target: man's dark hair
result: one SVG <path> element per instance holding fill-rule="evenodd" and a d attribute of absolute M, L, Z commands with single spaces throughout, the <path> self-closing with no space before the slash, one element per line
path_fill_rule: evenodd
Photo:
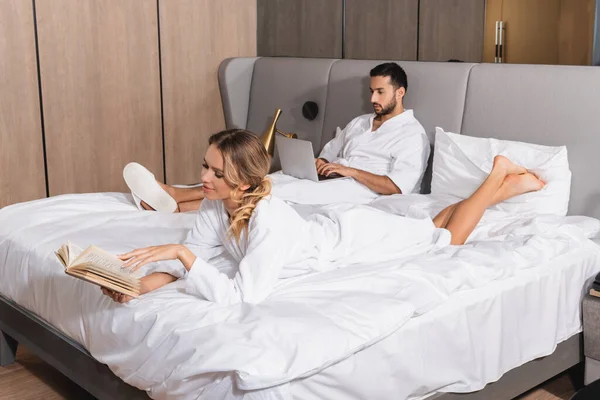
<path fill-rule="evenodd" d="M 393 86 L 395 90 L 403 86 L 406 92 L 408 84 L 406 72 L 397 63 L 390 62 L 378 65 L 370 71 L 370 77 L 380 76 L 383 77 L 390 77 L 390 82 Z"/>

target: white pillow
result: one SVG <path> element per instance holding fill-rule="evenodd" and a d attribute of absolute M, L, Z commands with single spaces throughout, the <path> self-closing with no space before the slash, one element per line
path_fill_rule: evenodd
<path fill-rule="evenodd" d="M 452 195 L 464 199 L 470 196 L 490 173 L 495 155 L 504 155 L 513 162 L 530 170 L 547 184 L 542 190 L 517 196 L 493 207 L 498 210 L 518 213 L 533 212 L 544 214 L 566 215 L 570 196 L 571 173 L 569 169 L 566 146 L 552 147 L 513 141 L 500 140 L 491 138 L 478 138 L 446 132 L 437 126 L 435 140 L 431 193 L 436 194 Z"/>

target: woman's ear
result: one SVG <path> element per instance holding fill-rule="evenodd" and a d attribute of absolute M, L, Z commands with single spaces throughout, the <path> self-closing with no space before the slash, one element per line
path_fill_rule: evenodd
<path fill-rule="evenodd" d="M 239 186 L 239 190 L 244 191 L 248 190 L 251 186 L 252 185 L 247 184 L 243 184 Z"/>

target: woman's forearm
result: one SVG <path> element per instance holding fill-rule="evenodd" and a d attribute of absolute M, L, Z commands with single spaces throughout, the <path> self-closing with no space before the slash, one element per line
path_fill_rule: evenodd
<path fill-rule="evenodd" d="M 167 273 L 155 272 L 151 274 L 141 278 L 141 295 L 157 289 L 169 283 L 174 282 L 177 278 Z"/>

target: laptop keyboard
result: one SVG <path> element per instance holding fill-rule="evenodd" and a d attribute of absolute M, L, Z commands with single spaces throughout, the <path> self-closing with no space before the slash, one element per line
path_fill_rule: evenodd
<path fill-rule="evenodd" d="M 324 175 L 318 175 L 318 179 L 319 181 L 332 179 L 339 178 L 343 177 L 343 176 L 339 174 L 333 173 L 328 176 Z"/>

